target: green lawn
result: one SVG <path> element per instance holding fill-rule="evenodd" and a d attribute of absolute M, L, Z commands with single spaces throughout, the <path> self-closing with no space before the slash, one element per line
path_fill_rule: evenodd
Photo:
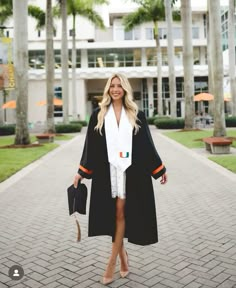
<path fill-rule="evenodd" d="M 213 131 L 211 130 L 201 130 L 199 131 L 172 131 L 164 132 L 165 135 L 174 140 L 189 148 L 201 148 L 205 149 L 205 144 L 200 140 L 205 137 L 209 137 L 213 135 Z M 229 170 L 235 173 L 236 173 L 236 155 L 224 155 L 210 156 L 210 153 L 209 155 L 209 159 L 215 162 Z M 232 146 L 236 148 L 236 130 L 231 129 L 227 131 L 227 136 L 230 137 L 235 137 Z"/>
<path fill-rule="evenodd" d="M 38 159 L 50 151 L 54 149 L 59 146 L 59 144 L 53 143 L 49 143 L 39 147 L 25 148 L 8 148 L 0 149 L 0 183 L 18 171 L 32 162 Z M 3 146 L 10 145 L 14 143 L 14 136 L 0 136 L 0 147 Z M 68 140 L 74 137 L 70 135 L 64 135 L 62 136 L 56 136 L 54 140 Z M 34 143 L 36 140 L 35 136 L 31 136 L 31 143 Z"/>
<path fill-rule="evenodd" d="M 207 157 L 211 160 L 222 166 L 231 171 L 235 173 L 236 173 L 236 155 L 223 155 L 221 156 L 213 156 Z"/>

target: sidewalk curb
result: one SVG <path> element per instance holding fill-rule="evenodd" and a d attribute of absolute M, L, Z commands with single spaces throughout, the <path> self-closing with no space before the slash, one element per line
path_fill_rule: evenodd
<path fill-rule="evenodd" d="M 50 151 L 46 154 L 40 158 L 36 160 L 24 167 L 20 170 L 8 178 L 4 181 L 0 183 L 0 193 L 4 192 L 6 189 L 21 179 L 40 165 L 42 164 L 49 159 L 53 157 L 68 145 L 69 145 L 74 142 L 72 141 L 77 141 L 77 139 L 80 135 L 79 133 L 78 135 L 73 138 L 74 139 L 69 140 L 65 143 L 62 144 L 58 147 L 51 151 Z"/>
<path fill-rule="evenodd" d="M 214 162 L 209 159 L 205 156 L 199 154 L 195 151 L 188 148 L 174 140 L 165 135 L 161 132 L 157 130 L 156 132 L 162 137 L 170 143 L 176 146 L 183 151 L 194 158 L 201 161 L 203 163 L 209 167 L 213 169 L 219 173 L 227 177 L 232 181 L 236 182 L 236 175 L 232 172 Z"/>

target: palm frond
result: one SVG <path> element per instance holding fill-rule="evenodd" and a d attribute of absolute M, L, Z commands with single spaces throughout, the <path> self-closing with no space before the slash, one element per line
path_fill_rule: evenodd
<path fill-rule="evenodd" d="M 180 10 L 177 10 L 172 12 L 174 22 L 175 21 L 180 21 L 181 19 L 181 15 Z"/>
<path fill-rule="evenodd" d="M 102 29 L 105 29 L 104 23 L 102 18 L 101 17 L 97 12 L 92 9 L 83 9 L 85 10 L 80 12 L 83 12 L 80 15 L 85 17 L 98 27 Z"/>
<path fill-rule="evenodd" d="M 37 22 L 36 27 L 36 29 L 40 29 L 45 27 L 46 20 L 46 16 L 45 11 L 43 11 L 40 7 L 31 5 L 29 5 L 28 8 L 28 14 L 34 18 L 35 18 Z"/>
<path fill-rule="evenodd" d="M 5 23 L 8 19 L 8 18 L 12 16 L 13 12 L 13 10 L 12 1 L 6 0 L 1 0 L 0 13 L 0 23 L 1 25 Z"/>
<path fill-rule="evenodd" d="M 132 13 L 129 14 L 123 17 L 123 22 L 126 31 L 132 30 L 135 26 L 138 26 L 142 24 L 143 23 L 147 22 L 152 21 L 151 15 L 142 7 L 140 7 L 140 8 Z"/>
<path fill-rule="evenodd" d="M 109 4 L 109 0 L 88 0 L 85 2 L 88 2 L 91 6 L 91 7 L 95 5 Z"/>
<path fill-rule="evenodd" d="M 53 17 L 58 18 L 61 16 L 61 12 L 60 5 L 57 5 L 52 7 L 52 11 Z"/>

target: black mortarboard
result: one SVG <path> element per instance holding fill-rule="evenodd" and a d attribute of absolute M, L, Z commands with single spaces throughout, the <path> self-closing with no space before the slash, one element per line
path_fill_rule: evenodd
<path fill-rule="evenodd" d="M 86 214 L 86 210 L 87 194 L 87 188 L 85 184 L 79 183 L 78 184 L 77 188 L 75 188 L 73 184 L 67 189 L 68 195 L 69 214 L 70 215 L 76 212 L 77 212 L 80 214 Z"/>
<path fill-rule="evenodd" d="M 67 189 L 68 199 L 69 211 L 69 215 L 71 215 L 77 212 L 81 214 L 86 214 L 87 191 L 87 188 L 85 184 L 81 184 L 79 181 L 77 188 L 74 187 L 74 185 L 69 186 Z M 80 225 L 78 220 L 75 215 L 76 224 L 77 224 L 78 233 L 77 237 L 77 241 L 80 241 L 81 239 L 81 234 Z"/>

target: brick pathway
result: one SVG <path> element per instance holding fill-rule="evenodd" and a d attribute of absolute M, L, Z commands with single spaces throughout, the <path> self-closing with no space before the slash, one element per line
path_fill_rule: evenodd
<path fill-rule="evenodd" d="M 160 134 L 156 129 L 152 127 L 152 133 L 159 152 L 168 169 L 169 180 L 168 185 L 161 186 L 158 181 L 154 182 L 156 194 L 160 244 L 143 247 L 127 243 L 131 272 L 126 280 L 119 278 L 119 264 L 115 276 L 116 280 L 109 287 L 137 288 L 142 287 L 198 288 L 217 287 L 227 288 L 236 287 L 236 176 L 206 159 L 205 157 L 189 150 Z M 109 237 L 87 237 L 87 216 L 79 216 L 82 227 L 82 242 L 76 243 L 76 228 L 74 218 L 68 216 L 66 188 L 71 183 L 79 161 L 83 144 L 85 130 L 78 137 L 60 147 L 22 171 L 0 185 L 0 288 L 11 287 L 19 288 L 58 287 L 104 287 L 99 282 L 103 273 L 109 254 L 111 241 Z M 24 278 L 18 281 L 9 279 L 8 268 L 15 264 L 20 264 L 24 269 L 25 274 Z M 86 180 L 85 183 L 90 187 L 90 182 Z"/>

